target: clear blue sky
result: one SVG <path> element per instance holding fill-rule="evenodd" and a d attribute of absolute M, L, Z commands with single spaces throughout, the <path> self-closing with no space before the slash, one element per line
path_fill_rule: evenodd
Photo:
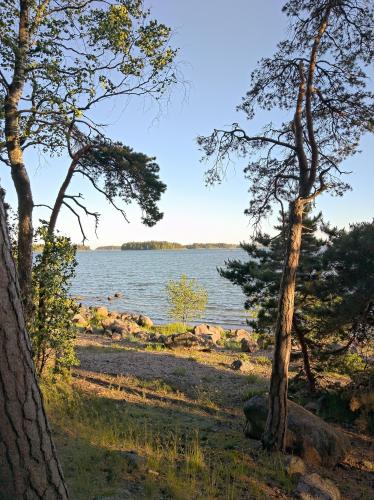
<path fill-rule="evenodd" d="M 265 118 L 260 116 L 252 123 L 245 123 L 245 117 L 234 110 L 248 87 L 249 75 L 260 57 L 272 54 L 278 40 L 286 35 L 286 21 L 281 12 L 281 2 L 277 0 L 237 0 L 230 2 L 222 0 L 155 0 L 148 2 L 155 17 L 174 29 L 173 43 L 180 48 L 178 59 L 184 78 L 188 83 L 185 89 L 179 88 L 172 93 L 169 105 L 161 111 L 149 102 L 139 98 L 130 102 L 116 101 L 100 109 L 100 120 L 111 124 L 106 132 L 111 138 L 119 139 L 135 149 L 156 157 L 161 167 L 161 177 L 168 187 L 160 205 L 165 214 L 164 219 L 153 228 L 141 226 L 139 210 L 129 206 L 128 213 L 131 224 L 127 224 L 90 186 L 77 178 L 71 188 L 71 193 L 84 192 L 88 207 L 102 213 L 97 240 L 94 234 L 92 221 L 88 219 L 85 223 L 90 245 L 120 244 L 125 241 L 136 240 L 163 239 L 182 242 L 205 241 L 237 242 L 248 239 L 251 232 L 248 219 L 242 214 L 248 203 L 247 184 L 243 176 L 243 161 L 232 167 L 222 185 L 212 188 L 205 188 L 203 176 L 204 167 L 199 161 L 200 155 L 195 142 L 197 135 L 210 133 L 214 127 L 229 125 L 235 121 L 242 122 L 249 130 L 256 131 L 264 124 Z M 353 189 L 342 198 L 320 197 L 316 207 L 323 211 L 326 219 L 339 226 L 353 222 L 372 219 L 374 214 L 372 187 L 374 183 L 374 137 L 365 137 L 362 143 L 362 153 L 346 162 L 345 169 L 354 171 L 350 178 Z M 67 159 L 54 159 L 32 156 L 28 162 L 33 164 L 30 175 L 36 203 L 52 203 L 67 167 Z M 69 213 L 63 212 L 58 224 L 59 228 L 79 243 L 80 235 L 76 222 Z M 2 181 L 8 192 L 7 200 L 15 206 L 15 197 L 9 174 L 3 170 Z M 35 219 L 47 216 L 47 212 L 38 209 Z M 271 227 L 269 221 L 264 223 L 265 228 Z"/>

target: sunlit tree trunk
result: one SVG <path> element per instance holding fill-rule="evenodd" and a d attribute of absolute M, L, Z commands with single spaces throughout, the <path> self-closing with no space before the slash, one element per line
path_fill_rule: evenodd
<path fill-rule="evenodd" d="M 32 222 L 33 202 L 30 181 L 25 167 L 23 153 L 21 145 L 18 108 L 24 87 L 26 75 L 26 64 L 29 47 L 29 11 L 30 7 L 29 0 L 20 0 L 18 44 L 15 50 L 15 60 L 13 77 L 4 100 L 5 137 L 11 172 L 18 198 L 18 221 L 19 225 L 18 238 L 18 253 L 17 257 L 19 282 L 21 293 L 21 297 L 24 308 L 26 319 L 32 315 L 32 247 L 33 231 Z"/>
<path fill-rule="evenodd" d="M 277 322 L 275 332 L 275 346 L 269 396 L 269 410 L 264 434 L 262 439 L 264 447 L 268 449 L 284 450 L 286 444 L 287 416 L 288 371 L 291 349 L 291 337 L 293 321 L 296 274 L 300 256 L 304 202 L 298 199 L 290 204 L 289 227 L 289 232 L 279 298 Z"/>
<path fill-rule="evenodd" d="M 59 464 L 45 413 L 32 359 L 31 347 L 28 335 L 25 329 L 24 317 L 20 297 L 15 266 L 11 255 L 6 223 L 2 192 L 0 198 L 0 500 L 29 500 L 33 499 L 66 500 L 68 496 L 61 469 Z"/>

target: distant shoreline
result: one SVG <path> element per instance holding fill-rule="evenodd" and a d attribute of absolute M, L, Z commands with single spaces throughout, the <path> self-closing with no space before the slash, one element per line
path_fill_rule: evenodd
<path fill-rule="evenodd" d="M 240 248 L 240 244 L 218 243 L 195 243 L 183 245 L 179 243 L 163 241 L 146 241 L 144 242 L 128 242 L 118 246 L 113 245 L 97 247 L 95 250 L 100 251 L 117 251 L 156 250 L 185 250 L 194 249 L 192 250 L 201 249 L 201 250 L 208 249 L 236 249 Z"/>

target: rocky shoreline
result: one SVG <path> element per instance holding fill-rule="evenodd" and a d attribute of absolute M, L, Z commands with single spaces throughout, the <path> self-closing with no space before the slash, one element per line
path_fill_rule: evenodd
<path fill-rule="evenodd" d="M 125 312 L 110 311 L 106 306 L 90 307 L 81 306 L 78 313 L 73 318 L 74 323 L 86 333 L 100 333 L 117 341 L 133 336 L 139 341 L 157 343 L 169 348 L 180 347 L 203 349 L 222 348 L 229 342 L 236 343 L 242 352 L 254 354 L 260 347 L 254 334 L 244 329 L 232 329 L 226 330 L 220 326 L 202 323 L 192 327 L 181 326 L 180 331 L 167 335 L 158 333 L 152 319 L 145 315 Z"/>

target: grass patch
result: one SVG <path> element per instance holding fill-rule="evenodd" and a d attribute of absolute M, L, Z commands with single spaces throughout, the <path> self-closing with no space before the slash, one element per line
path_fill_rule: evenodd
<path fill-rule="evenodd" d="M 185 377 L 187 374 L 187 369 L 184 367 L 178 367 L 171 373 L 174 375 L 178 377 Z"/>
<path fill-rule="evenodd" d="M 169 409 L 140 404 L 133 404 L 106 396 L 91 393 L 84 384 L 61 382 L 55 384 L 42 382 L 45 403 L 71 495 L 76 500 L 85 500 L 102 495 L 120 495 L 122 490 L 130 491 L 133 498 L 211 499 L 215 498 L 226 499 L 267 498 L 269 488 L 265 481 L 270 477 L 274 477 L 277 485 L 289 492 L 289 479 L 281 477 L 276 463 L 264 460 L 260 462 L 251 458 L 247 451 L 248 443 L 243 441 L 241 433 L 233 438 L 225 434 L 219 435 L 216 429 L 212 430 L 212 440 L 199 435 L 199 427 L 204 434 L 207 423 L 206 419 L 175 411 L 171 414 Z M 125 457 L 130 450 L 144 458 L 144 465 L 141 470 L 134 469 Z M 137 382 L 158 392 L 173 390 L 159 380 Z M 242 449 L 228 449 L 239 447 L 234 443 L 242 443 Z M 232 439 L 232 445 L 226 444 Z"/>
<path fill-rule="evenodd" d="M 171 335 L 179 333 L 186 333 L 187 331 L 191 331 L 191 327 L 182 323 L 176 322 L 177 323 L 173 323 L 162 325 L 156 325 L 151 328 L 151 331 L 162 335 Z"/>
<path fill-rule="evenodd" d="M 227 349 L 231 351 L 241 351 L 241 343 L 232 339 L 228 338 L 221 341 L 221 345 L 226 349 Z"/>
<path fill-rule="evenodd" d="M 254 362 L 260 365 L 265 366 L 271 366 L 272 362 L 268 357 L 264 356 L 256 356 L 252 358 Z"/>
<path fill-rule="evenodd" d="M 167 348 L 163 345 L 159 343 L 149 343 L 145 346 L 145 350 L 147 351 L 154 352 L 161 352 L 166 350 Z"/>
<path fill-rule="evenodd" d="M 241 397 L 242 397 L 242 401 L 246 401 L 254 396 L 258 395 L 262 395 L 268 391 L 268 385 L 266 381 L 261 377 L 260 377 L 255 374 L 249 374 L 246 378 L 248 383 L 248 387 L 243 391 Z"/>

